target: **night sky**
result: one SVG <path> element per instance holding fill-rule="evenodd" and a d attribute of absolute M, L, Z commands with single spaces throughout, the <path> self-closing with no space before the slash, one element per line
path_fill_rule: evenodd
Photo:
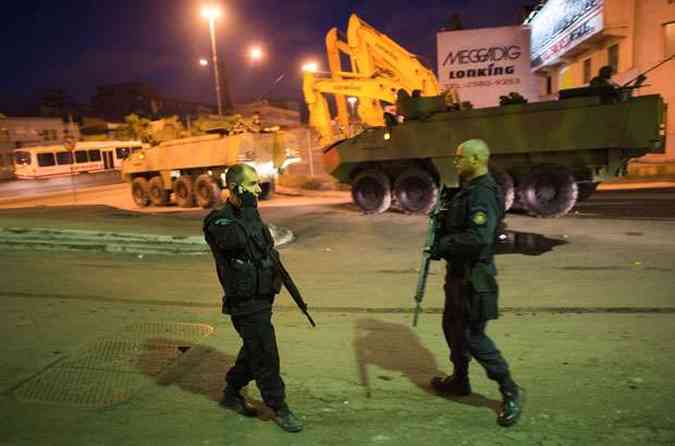
<path fill-rule="evenodd" d="M 25 1 L 3 3 L 1 37 L 4 44 L 0 97 L 7 101 L 13 98 L 31 96 L 37 88 L 62 88 L 79 103 L 89 103 L 97 84 L 133 81 L 144 81 L 157 88 L 162 96 L 209 103 L 215 103 L 211 67 L 199 67 L 198 58 L 210 58 L 208 23 L 199 15 L 204 0 L 107 0 Z M 325 70 L 324 34 L 334 25 L 345 31 L 349 15 L 353 12 L 412 52 L 421 55 L 435 71 L 435 46 L 436 32 L 452 13 L 459 13 L 465 28 L 513 25 L 518 23 L 523 5 L 532 4 L 533 0 L 462 0 L 428 1 L 373 0 L 365 1 L 230 0 L 217 2 L 225 13 L 215 25 L 219 54 L 225 58 L 232 96 L 236 102 L 249 100 L 268 90 L 280 73 L 286 75 L 269 96 L 301 99 L 301 77 L 299 68 L 303 60 L 311 57 L 320 60 Z M 267 51 L 263 63 L 252 65 L 245 55 L 251 43 L 258 43 Z"/>

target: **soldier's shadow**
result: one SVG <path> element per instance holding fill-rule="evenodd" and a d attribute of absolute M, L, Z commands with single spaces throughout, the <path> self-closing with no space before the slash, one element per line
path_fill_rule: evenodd
<path fill-rule="evenodd" d="M 222 398 L 226 372 L 235 362 L 235 357 L 209 346 L 187 343 L 172 339 L 160 338 L 146 339 L 145 347 L 136 358 L 136 367 L 142 371 L 145 375 L 151 377 L 159 386 L 175 386 L 184 391 L 203 396 L 214 402 L 220 402 Z M 258 419 L 269 420 L 273 417 L 272 411 L 260 399 L 253 399 L 243 391 L 245 396 L 259 411 Z M 248 386 L 256 384 L 252 382 Z"/>
<path fill-rule="evenodd" d="M 439 368 L 434 355 L 421 342 L 412 329 L 402 324 L 368 318 L 355 321 L 354 350 L 358 365 L 360 382 L 368 398 L 372 397 L 371 383 L 368 368 L 371 364 L 393 372 L 399 372 L 419 388 L 432 395 L 459 403 L 475 407 L 486 407 L 498 413 L 500 402 L 476 393 L 466 397 L 439 396 L 430 386 L 431 377 L 445 374 Z M 389 380 L 394 378 L 379 375 L 378 379 Z"/>

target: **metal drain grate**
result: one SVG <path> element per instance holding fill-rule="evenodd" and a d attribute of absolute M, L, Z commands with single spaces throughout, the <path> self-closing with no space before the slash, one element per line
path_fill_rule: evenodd
<path fill-rule="evenodd" d="M 13 394 L 21 401 L 59 404 L 84 407 L 103 407 L 128 399 L 140 388 L 155 381 L 156 377 L 200 339 L 213 333 L 213 327 L 203 324 L 152 322 L 150 323 L 136 323 L 126 327 L 114 336 L 102 339 L 72 356 L 43 371 L 17 388 Z"/>
<path fill-rule="evenodd" d="M 101 341 L 74 358 L 67 359 L 60 367 L 119 371 L 120 372 L 140 372 L 146 375 L 156 376 L 166 364 L 174 360 L 179 356 L 182 345 L 175 345 L 165 344 L 159 345 L 151 343 L 139 344 L 114 339 Z"/>
<path fill-rule="evenodd" d="M 15 391 L 15 396 L 20 400 L 26 402 L 55 403 L 71 406 L 88 407 L 93 408 L 106 406 L 129 399 L 133 393 L 147 383 L 147 378 L 141 374 L 110 371 L 79 369 L 72 369 L 56 367 L 47 370 Z"/>

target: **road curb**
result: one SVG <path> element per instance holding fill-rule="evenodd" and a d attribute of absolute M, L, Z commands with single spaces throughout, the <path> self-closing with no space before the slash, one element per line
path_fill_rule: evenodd
<path fill-rule="evenodd" d="M 202 236 L 176 236 L 149 234 L 108 232 L 104 231 L 66 230 L 47 228 L 24 228 L 10 227 L 0 229 L 0 247 L 15 249 L 20 249 L 62 251 L 98 251 L 112 253 L 120 253 L 135 254 L 140 256 L 148 254 L 165 255 L 177 254 L 186 255 L 202 255 L 210 252 L 209 248 Z M 291 230 L 274 225 L 269 225 L 276 247 L 281 247 L 293 241 L 295 237 Z"/>

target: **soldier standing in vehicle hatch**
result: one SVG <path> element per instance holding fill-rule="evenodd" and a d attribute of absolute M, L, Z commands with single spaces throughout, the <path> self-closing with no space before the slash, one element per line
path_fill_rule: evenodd
<path fill-rule="evenodd" d="M 483 140 L 471 139 L 458 146 L 455 161 L 458 172 L 462 180 L 462 188 L 450 201 L 438 241 L 431 251 L 431 258 L 436 260 L 447 259 L 447 269 L 445 280 L 445 303 L 442 324 L 454 369 L 453 375 L 446 377 L 434 377 L 430 383 L 437 392 L 445 395 L 464 396 L 471 394 L 469 379 L 469 362 L 473 356 L 485 369 L 488 377 L 498 383 L 503 399 L 497 422 L 504 427 L 516 423 L 522 412 L 525 391 L 513 381 L 507 363 L 494 343 L 485 333 L 487 321 L 498 318 L 498 287 L 495 277 L 497 273 L 494 262 L 495 242 L 497 230 L 504 216 L 504 205 L 501 190 L 488 171 L 489 148 Z"/>

